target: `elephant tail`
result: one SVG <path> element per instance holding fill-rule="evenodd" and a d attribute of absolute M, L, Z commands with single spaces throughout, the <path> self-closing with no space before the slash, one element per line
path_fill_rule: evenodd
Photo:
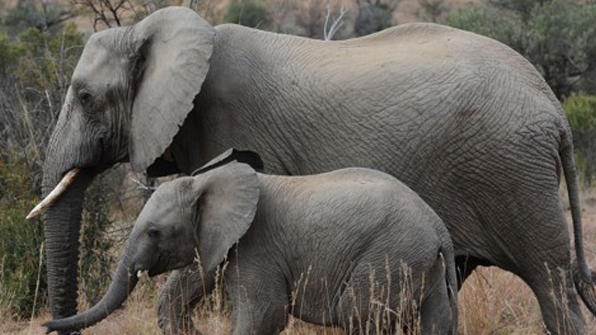
<path fill-rule="evenodd" d="M 564 175 L 566 182 L 573 224 L 576 259 L 577 265 L 574 271 L 574 280 L 576 288 L 582 300 L 593 315 L 596 315 L 596 274 L 589 269 L 585 257 L 583 243 L 583 230 L 579 200 L 579 191 L 573 145 L 571 132 L 568 128 L 562 135 L 562 144 L 559 152 Z"/>
<path fill-rule="evenodd" d="M 457 325 L 458 315 L 457 297 L 458 291 L 458 285 L 455 267 L 455 260 L 453 244 L 449 234 L 445 227 L 444 231 L 439 234 L 441 242 L 441 246 L 439 250 L 443 258 L 446 269 L 446 277 L 447 287 L 452 313 L 453 321 L 452 334 L 457 334 L 458 324 Z M 443 222 L 440 222 L 440 224 L 444 226 Z"/>

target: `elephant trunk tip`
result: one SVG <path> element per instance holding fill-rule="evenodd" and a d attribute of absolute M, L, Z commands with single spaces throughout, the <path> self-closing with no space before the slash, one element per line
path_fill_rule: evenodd
<path fill-rule="evenodd" d="M 64 319 L 62 320 L 56 320 L 48 321 L 42 324 L 43 325 L 41 326 L 46 328 L 46 334 L 49 334 L 55 331 L 65 331 L 72 330 L 74 329 L 69 329 L 65 320 Z"/>

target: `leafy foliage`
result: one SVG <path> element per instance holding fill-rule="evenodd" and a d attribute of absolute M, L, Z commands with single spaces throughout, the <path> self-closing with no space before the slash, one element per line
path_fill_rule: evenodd
<path fill-rule="evenodd" d="M 263 5 L 253 0 L 237 0 L 229 6 L 227 11 L 224 16 L 224 22 L 235 23 L 250 27 L 260 27 L 269 24 L 270 20 L 268 11 Z"/>
<path fill-rule="evenodd" d="M 65 21 L 75 16 L 75 13 L 69 8 L 62 5 L 58 2 L 47 1 L 37 2 L 30 0 L 17 0 L 15 6 L 9 9 L 0 23 L 8 30 L 10 36 L 13 36 L 24 30 L 32 27 L 44 31 L 50 31 L 54 32 L 61 29 L 61 24 Z"/>
<path fill-rule="evenodd" d="M 590 185 L 596 176 L 596 96 L 592 96 L 583 94 L 573 94 L 563 102 L 563 106 L 572 131 L 577 165 L 584 183 Z"/>
<path fill-rule="evenodd" d="M 56 119 L 73 70 L 83 45 L 83 38 L 74 25 L 70 24 L 53 33 L 40 31 L 34 28 L 29 28 L 18 35 L 15 41 L 11 41 L 6 34 L 0 33 L 0 75 L 0 139 L 0 148 L 3 153 L 12 153 L 25 161 L 31 172 L 35 188 L 39 190 L 40 173 L 46 144 Z"/>
<path fill-rule="evenodd" d="M 426 21 L 435 22 L 439 22 L 440 19 L 448 9 L 448 6 L 446 5 L 444 0 L 418 0 L 418 5 L 419 3 L 420 8 L 417 14 L 417 16 Z"/>
<path fill-rule="evenodd" d="M 364 36 L 384 29 L 394 25 L 394 13 L 399 1 L 393 0 L 388 0 L 384 1 L 380 0 L 357 0 L 356 2 L 358 9 L 354 25 L 354 32 L 356 36 Z"/>
<path fill-rule="evenodd" d="M 596 72 L 596 3 L 577 3 L 571 0 L 544 0 L 540 1 L 518 0 L 507 0 L 503 1 L 493 1 L 480 5 L 463 6 L 458 12 L 447 19 L 449 25 L 481 34 L 498 40 L 510 46 L 529 60 L 544 77 L 559 99 L 563 99 L 579 89 L 594 93 L 596 88 L 593 78 Z"/>
<path fill-rule="evenodd" d="M 0 29 L 0 211 L 0 230 L 2 234 L 0 241 L 0 303 L 1 311 L 15 317 L 28 317 L 37 312 L 46 296 L 46 276 L 45 265 L 40 259 L 43 240 L 43 225 L 39 218 L 27 222 L 25 217 L 39 199 L 40 192 L 41 170 L 46 143 L 55 123 L 71 74 L 83 45 L 83 37 L 73 24 L 56 26 L 50 31 L 27 26 L 12 39 L 8 34 Z"/>
<path fill-rule="evenodd" d="M 43 242 L 43 226 L 40 219 L 26 220 L 26 215 L 39 198 L 32 188 L 31 176 L 27 173 L 28 169 L 22 160 L 11 159 L 4 157 L 0 159 L 0 214 L 0 228 L 2 235 L 0 242 L 0 308 L 19 317 L 27 317 L 38 312 L 41 305 L 39 297 L 44 297 L 46 288 L 46 274 L 45 267 L 40 268 L 41 246 Z M 36 296 L 36 287 L 40 290 Z"/>
<path fill-rule="evenodd" d="M 111 280 L 111 265 L 115 263 L 114 253 L 110 252 L 115 244 L 114 238 L 110 235 L 109 230 L 112 226 L 113 221 L 109 216 L 110 210 L 109 205 L 111 199 L 115 196 L 111 190 L 111 185 L 121 185 L 123 175 L 113 170 L 105 174 L 99 175 L 86 192 L 86 200 L 84 204 L 84 209 L 81 232 L 81 238 L 79 268 L 81 287 L 81 293 L 90 304 L 96 304 L 105 292 Z"/>

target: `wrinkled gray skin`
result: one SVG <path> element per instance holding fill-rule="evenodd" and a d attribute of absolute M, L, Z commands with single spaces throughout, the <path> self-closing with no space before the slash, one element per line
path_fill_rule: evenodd
<path fill-rule="evenodd" d="M 51 310 L 55 318 L 76 314 L 78 239 L 84 190 L 93 177 L 118 162 L 130 161 L 134 170 L 163 175 L 180 171 L 189 174 L 229 146 L 261 152 L 267 172 L 288 175 L 313 174 L 351 166 L 376 168 L 399 178 L 422 197 L 436 211 L 451 232 L 462 281 L 477 265 L 494 265 L 519 275 L 531 288 L 538 299 L 546 326 L 552 334 L 585 333 L 577 292 L 595 313 L 594 281 L 584 259 L 578 192 L 570 129 L 557 99 L 530 63 L 504 45 L 478 35 L 434 24 L 404 24 L 364 38 L 327 42 L 265 32 L 235 25 L 211 26 L 188 9 L 170 8 L 158 11 L 132 27 L 109 29 L 92 35 L 72 76 L 71 86 L 45 156 L 43 189 L 46 194 L 71 167 L 83 167 L 83 173 L 58 203 L 45 214 L 45 223 Z M 163 330 L 171 334 L 181 328 L 192 330 L 189 314 L 201 293 L 183 284 L 200 280 L 197 274 L 174 274 L 168 283 L 169 292 L 161 298 L 159 317 Z M 562 166 L 570 196 L 577 258 L 581 275 L 574 278 L 569 233 L 558 191 Z"/>
<path fill-rule="evenodd" d="M 345 327 L 348 334 L 382 334 L 382 328 L 395 329 L 397 313 L 402 309 L 406 320 L 417 320 L 416 312 L 412 315 L 415 304 L 419 303 L 421 334 L 457 334 L 457 286 L 453 249 L 448 231 L 440 219 L 424 201 L 405 185 L 389 175 L 371 169 L 351 168 L 310 176 L 293 177 L 258 174 L 249 165 L 234 161 L 192 177 L 182 177 L 159 187 L 146 204 L 136 222 L 109 290 L 99 303 L 86 313 L 44 324 L 49 331 L 75 329 L 96 324 L 124 302 L 137 280 L 131 281 L 139 270 L 147 270 L 150 276 L 195 263 L 196 254 L 206 274 L 212 274 L 228 253 L 229 263 L 223 276 L 233 304 L 233 335 L 277 335 L 286 325 L 288 313 L 308 322 Z M 210 293 L 214 279 L 210 277 L 196 289 Z M 385 303 L 381 308 L 370 301 Z M 237 241 L 237 247 L 228 252 Z"/>

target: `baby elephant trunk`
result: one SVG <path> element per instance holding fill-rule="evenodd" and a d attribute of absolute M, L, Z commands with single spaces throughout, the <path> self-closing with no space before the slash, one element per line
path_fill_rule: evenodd
<path fill-rule="evenodd" d="M 133 273 L 128 261 L 127 252 L 125 252 L 124 256 L 118 264 L 115 276 L 110 285 L 108 290 L 102 299 L 87 312 L 62 319 L 53 320 L 42 324 L 48 329 L 47 333 L 54 331 L 74 331 L 89 327 L 99 322 L 105 318 L 115 310 L 120 307 L 137 284 L 138 280 L 137 276 Z"/>

